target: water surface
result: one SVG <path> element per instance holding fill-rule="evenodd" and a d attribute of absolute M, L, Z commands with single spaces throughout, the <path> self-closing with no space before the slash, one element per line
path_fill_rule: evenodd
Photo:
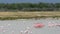
<path fill-rule="evenodd" d="M 49 22 L 54 23 L 60 23 L 60 19 L 36 19 L 38 20 L 32 19 L 19 19 L 17 20 L 3 20 L 5 21 L 0 20 L 0 34 L 14 34 L 12 33 L 16 34 L 20 34 L 20 31 L 25 31 L 27 27 L 30 27 L 30 30 L 33 32 L 28 34 L 60 34 L 60 27 L 55 26 L 53 27 L 48 27 L 48 24 Z M 46 25 L 42 28 L 35 28 L 32 26 L 36 23 L 42 23 Z M 23 34 L 24 34 L 24 33 L 23 32 Z"/>

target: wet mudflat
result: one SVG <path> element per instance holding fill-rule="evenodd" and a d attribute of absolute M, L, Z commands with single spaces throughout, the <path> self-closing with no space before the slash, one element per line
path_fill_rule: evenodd
<path fill-rule="evenodd" d="M 5 21 L 0 20 L 0 34 L 60 34 L 60 26 L 53 26 L 49 27 L 48 24 L 51 23 L 56 24 L 56 23 L 60 24 L 60 19 L 36 19 L 38 20 L 32 19 L 20 19 L 16 20 L 3 20 Z M 44 25 L 44 27 L 40 28 L 35 28 L 34 25 L 36 23 L 43 23 Z M 28 27 L 30 29 L 28 33 L 25 33 L 25 32 L 27 29 Z M 24 33 L 21 33 L 22 32 Z"/>

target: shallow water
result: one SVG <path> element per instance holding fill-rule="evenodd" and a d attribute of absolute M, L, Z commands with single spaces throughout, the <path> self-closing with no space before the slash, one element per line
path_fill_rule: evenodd
<path fill-rule="evenodd" d="M 60 19 L 56 20 L 58 19 L 36 19 L 38 20 L 32 19 L 20 19 L 18 20 L 3 20 L 5 21 L 0 20 L 0 34 L 20 34 L 20 31 L 25 31 L 27 27 L 30 27 L 30 29 L 32 33 L 28 33 L 31 34 L 60 34 L 60 27 L 55 26 L 53 27 L 48 27 L 48 24 L 49 22 L 54 23 L 60 23 Z M 42 23 L 46 25 L 42 28 L 35 28 L 32 26 L 36 23 Z M 24 33 L 23 32 L 23 34 L 24 34 Z"/>

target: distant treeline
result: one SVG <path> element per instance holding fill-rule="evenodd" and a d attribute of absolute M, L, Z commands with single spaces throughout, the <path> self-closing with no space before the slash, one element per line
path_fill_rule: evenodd
<path fill-rule="evenodd" d="M 6 3 L 8 4 L 0 3 L 0 10 L 23 10 L 24 11 L 25 10 L 32 11 L 36 10 L 34 11 L 51 11 L 58 10 L 59 12 L 60 8 L 60 3 L 45 3 L 39 2 L 41 3 L 14 3 L 10 4 Z"/>

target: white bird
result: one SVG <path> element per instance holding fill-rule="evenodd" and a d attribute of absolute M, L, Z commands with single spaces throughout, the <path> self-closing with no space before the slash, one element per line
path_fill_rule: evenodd
<path fill-rule="evenodd" d="M 50 27 L 52 27 L 56 25 L 54 24 L 49 22 L 48 25 Z"/>
<path fill-rule="evenodd" d="M 60 24 L 55 25 L 60 27 Z"/>
<path fill-rule="evenodd" d="M 23 34 L 23 31 L 20 31 L 20 34 Z"/>
<path fill-rule="evenodd" d="M 24 34 L 28 34 L 28 31 L 30 30 L 26 30 L 25 29 Z"/>
<path fill-rule="evenodd" d="M 29 27 L 28 26 L 24 32 L 24 34 L 30 34 L 28 33 L 32 34 L 31 28 Z"/>

